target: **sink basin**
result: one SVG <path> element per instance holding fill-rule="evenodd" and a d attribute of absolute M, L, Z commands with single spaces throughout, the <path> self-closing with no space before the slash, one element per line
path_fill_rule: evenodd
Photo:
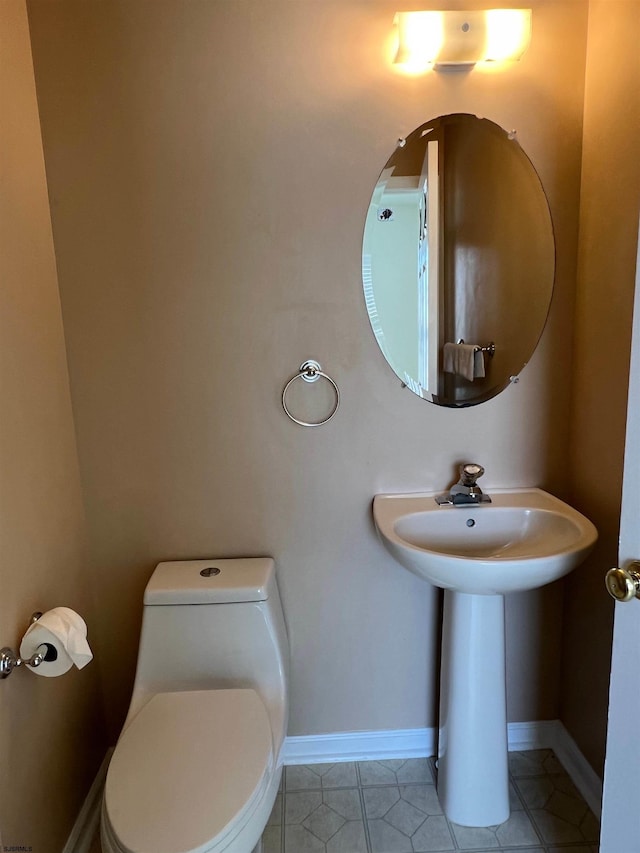
<path fill-rule="evenodd" d="M 460 592 L 488 595 L 528 590 L 547 584 L 565 575 L 581 563 L 596 542 L 598 532 L 590 521 L 564 502 L 538 488 L 513 490 L 490 490 L 492 503 L 463 506 L 437 505 L 433 494 L 377 495 L 374 500 L 373 511 L 375 523 L 385 547 L 401 565 L 436 586 Z"/>

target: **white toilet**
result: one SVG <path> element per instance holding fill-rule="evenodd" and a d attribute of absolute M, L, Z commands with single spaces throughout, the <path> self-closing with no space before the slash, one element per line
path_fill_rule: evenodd
<path fill-rule="evenodd" d="M 104 853 L 249 853 L 257 849 L 279 787 L 281 772 L 280 756 L 288 719 L 288 644 L 272 558 L 252 558 L 159 563 L 145 590 L 140 648 L 131 705 L 108 770 L 102 807 L 101 838 Z"/>

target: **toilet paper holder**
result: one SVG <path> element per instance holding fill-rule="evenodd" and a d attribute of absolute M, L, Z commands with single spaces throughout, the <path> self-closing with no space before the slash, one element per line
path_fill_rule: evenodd
<path fill-rule="evenodd" d="M 55 660 L 57 656 L 57 651 L 46 643 L 43 643 L 37 648 L 35 653 L 28 659 L 22 659 L 9 647 L 0 648 L 0 679 L 7 678 L 15 668 L 23 666 L 37 667 L 46 660 Z M 38 611 L 33 613 L 30 620 L 30 624 L 36 623 L 43 614 Z"/>

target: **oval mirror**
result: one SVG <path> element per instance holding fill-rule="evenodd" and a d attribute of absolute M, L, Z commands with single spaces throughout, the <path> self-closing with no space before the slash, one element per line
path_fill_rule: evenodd
<path fill-rule="evenodd" d="M 398 147 L 387 162 L 374 189 L 366 220 L 363 244 L 363 286 L 371 326 L 387 362 L 406 386 L 419 396 L 438 404 L 457 407 L 473 405 L 494 397 L 520 372 L 533 353 L 547 319 L 553 289 L 555 254 L 552 223 L 548 204 L 537 172 L 515 138 L 491 121 L 466 114 L 443 115 L 417 128 Z"/>

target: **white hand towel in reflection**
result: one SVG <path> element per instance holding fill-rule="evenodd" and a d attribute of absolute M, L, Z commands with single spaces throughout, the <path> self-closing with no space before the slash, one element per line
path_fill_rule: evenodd
<path fill-rule="evenodd" d="M 443 368 L 445 372 L 462 376 L 470 381 L 485 377 L 484 355 L 478 345 L 472 344 L 445 343 L 443 350 Z"/>

